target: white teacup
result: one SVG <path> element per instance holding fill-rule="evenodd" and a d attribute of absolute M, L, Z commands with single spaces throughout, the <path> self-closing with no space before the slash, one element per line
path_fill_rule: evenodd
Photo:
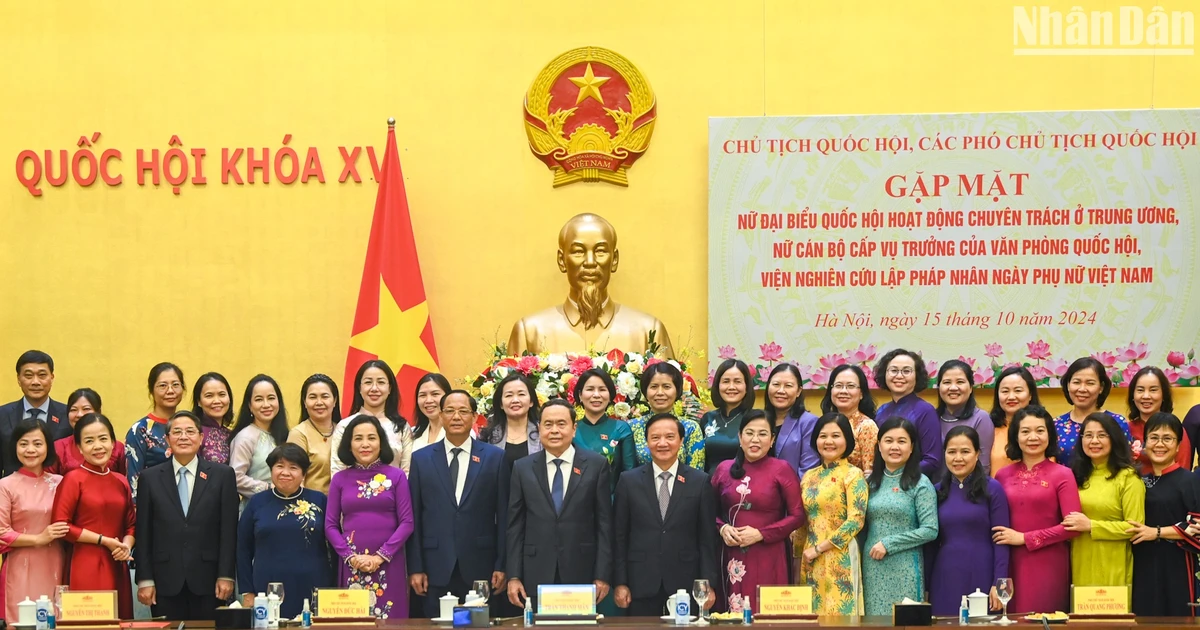
<path fill-rule="evenodd" d="M 441 619 L 452 619 L 454 614 L 454 609 L 459 603 L 459 597 L 449 593 L 439 598 L 440 616 Z"/>

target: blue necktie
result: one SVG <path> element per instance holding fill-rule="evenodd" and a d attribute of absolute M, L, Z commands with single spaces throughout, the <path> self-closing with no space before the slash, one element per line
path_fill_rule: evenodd
<path fill-rule="evenodd" d="M 178 490 L 184 516 L 186 517 L 188 514 L 190 500 L 187 479 L 188 469 L 184 468 L 181 468 L 179 473 Z"/>
<path fill-rule="evenodd" d="M 561 513 L 563 502 L 563 496 L 564 492 L 563 488 L 564 482 L 561 466 L 564 460 L 560 459 L 555 459 L 551 462 L 556 465 L 556 471 L 552 482 L 551 491 L 551 497 L 556 513 Z"/>

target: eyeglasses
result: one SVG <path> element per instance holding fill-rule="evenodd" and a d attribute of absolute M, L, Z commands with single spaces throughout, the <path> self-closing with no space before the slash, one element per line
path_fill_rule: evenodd
<path fill-rule="evenodd" d="M 854 383 L 836 383 L 830 388 L 835 391 L 841 390 L 848 391 L 855 391 L 859 389 L 859 385 Z"/>
<path fill-rule="evenodd" d="M 1146 444 L 1160 444 L 1168 446 L 1174 444 L 1179 440 L 1173 436 L 1163 436 L 1151 435 L 1146 438 Z"/>
<path fill-rule="evenodd" d="M 886 371 L 888 375 L 895 375 L 910 376 L 915 374 L 915 368 L 890 368 Z"/>
<path fill-rule="evenodd" d="M 1081 439 L 1084 441 L 1106 441 L 1110 440 L 1110 436 L 1106 433 L 1084 433 Z"/>
<path fill-rule="evenodd" d="M 169 432 L 169 436 L 176 437 L 181 437 L 185 436 L 190 437 L 196 437 L 201 433 L 195 429 L 174 429 Z"/>
<path fill-rule="evenodd" d="M 172 390 L 183 390 L 183 385 L 179 382 L 173 382 L 171 383 L 159 383 L 155 385 L 155 390 L 161 392 Z"/>

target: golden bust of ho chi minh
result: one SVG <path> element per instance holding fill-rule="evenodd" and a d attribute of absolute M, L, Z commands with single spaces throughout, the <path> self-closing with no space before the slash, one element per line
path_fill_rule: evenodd
<path fill-rule="evenodd" d="M 606 219 L 594 214 L 586 213 L 570 218 L 560 231 L 557 258 L 560 271 L 568 276 L 569 294 L 564 302 L 524 317 L 513 326 L 508 345 L 509 355 L 518 356 L 527 350 L 536 353 L 606 351 L 616 348 L 624 351 L 645 352 L 652 332 L 663 357 L 673 357 L 673 350 L 664 324 L 654 316 L 614 302 L 607 293 L 610 277 L 617 270 L 619 259 L 616 230 Z"/>

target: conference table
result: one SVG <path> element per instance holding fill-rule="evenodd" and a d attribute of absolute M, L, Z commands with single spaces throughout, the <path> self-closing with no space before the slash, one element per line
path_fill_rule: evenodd
<path fill-rule="evenodd" d="M 918 630 L 931 626 L 895 626 L 890 617 L 822 617 L 808 622 L 784 621 L 757 621 L 752 625 L 775 630 L 803 630 L 817 628 L 824 630 L 892 629 L 901 630 Z M 1144 629 L 1155 630 L 1196 629 L 1200 624 L 1196 618 L 1182 617 L 1142 617 L 1136 618 L 1093 620 L 1072 620 L 1065 624 L 1050 624 L 1063 626 L 1062 630 L 1129 630 Z M 393 629 L 432 630 L 441 626 L 426 619 L 383 620 L 372 624 L 326 624 L 314 623 L 314 630 L 362 630 L 373 625 L 377 627 Z M 672 623 L 649 617 L 645 618 L 614 617 L 603 620 L 595 627 L 627 630 L 650 629 L 658 630 L 674 627 Z M 955 619 L 935 620 L 933 627 L 960 627 Z M 986 623 L 973 623 L 968 626 L 977 630 L 1004 628 L 1004 626 Z M 520 618 L 503 622 L 500 627 L 517 628 L 523 626 Z M 711 626 L 712 630 L 734 630 L 740 625 L 718 624 Z M 1019 620 L 1018 627 L 1028 628 L 1042 624 Z M 556 627 L 552 624 L 541 623 L 537 627 Z M 574 625 L 557 627 L 590 627 Z"/>

